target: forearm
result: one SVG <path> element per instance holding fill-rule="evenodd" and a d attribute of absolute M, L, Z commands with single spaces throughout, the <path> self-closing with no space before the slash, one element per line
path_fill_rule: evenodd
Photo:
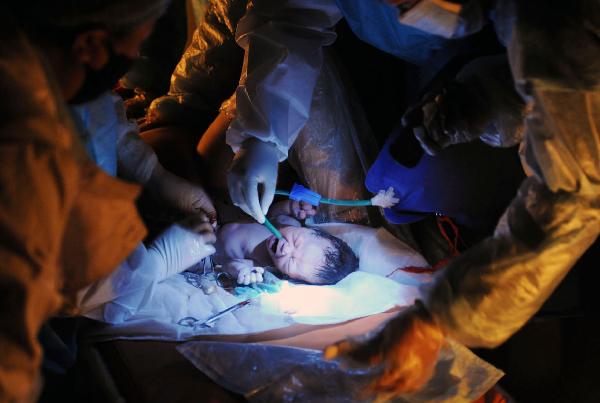
<path fill-rule="evenodd" d="M 128 180 L 133 181 L 142 185 L 146 185 L 157 171 L 162 169 L 156 155 L 150 146 L 143 141 L 136 130 L 121 134 L 117 144 L 118 160 L 118 172 L 119 176 Z"/>
<path fill-rule="evenodd" d="M 323 60 L 322 47 L 331 44 L 335 38 L 333 28 L 341 16 L 334 0 L 321 1 L 315 0 L 304 1 L 258 0 L 239 23 L 236 34 L 237 42 L 245 51 L 244 64 L 240 84 L 236 91 L 237 114 L 227 133 L 227 142 L 236 152 L 247 137 L 253 137 L 275 144 L 278 150 L 280 159 L 286 158 L 288 150 L 308 118 L 314 88 Z"/>
<path fill-rule="evenodd" d="M 140 244 L 133 253 L 108 276 L 79 291 L 76 297 L 79 314 L 112 323 L 119 322 L 113 318 L 108 318 L 101 315 L 99 310 L 103 305 L 111 303 L 120 298 L 130 296 L 134 294 L 146 294 L 159 281 L 163 278 L 161 271 L 164 264 L 157 256 L 149 251 L 144 245 Z"/>
<path fill-rule="evenodd" d="M 474 247 L 453 261 L 435 284 L 429 296 L 427 305 L 430 311 L 446 331 L 459 342 L 472 347 L 495 347 L 513 334 L 533 316 L 579 258 L 597 237 L 600 230 L 600 210 L 588 199 L 564 192 L 552 193 L 542 183 L 530 177 L 523 185 L 508 211 L 510 232 L 494 236 Z"/>
<path fill-rule="evenodd" d="M 193 35 L 192 41 L 172 74 L 169 95 L 188 97 L 192 96 L 201 97 L 202 103 L 213 110 L 218 109 L 219 105 L 233 92 L 238 81 L 242 65 L 243 52 L 237 45 L 235 41 L 235 31 L 240 18 L 244 15 L 247 1 L 229 1 L 225 2 L 212 0 L 208 2 L 207 8 L 200 24 Z"/>

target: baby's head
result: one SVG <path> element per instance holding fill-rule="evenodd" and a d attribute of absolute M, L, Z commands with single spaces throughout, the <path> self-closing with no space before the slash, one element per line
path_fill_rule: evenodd
<path fill-rule="evenodd" d="M 339 281 L 358 268 L 358 259 L 350 247 L 343 241 L 319 229 L 312 228 L 288 226 L 280 229 L 284 239 L 279 240 L 273 236 L 267 240 L 268 251 L 277 269 L 290 278 L 312 284 L 334 284 Z"/>

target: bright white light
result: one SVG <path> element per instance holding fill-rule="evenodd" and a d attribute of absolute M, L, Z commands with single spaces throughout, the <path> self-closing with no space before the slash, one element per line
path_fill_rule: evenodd
<path fill-rule="evenodd" d="M 282 285 L 281 289 L 277 293 L 269 294 L 264 294 L 261 298 L 261 306 L 268 310 L 295 316 L 328 316 L 335 312 L 335 308 L 334 304 L 339 303 L 344 297 L 342 291 L 328 286 L 315 286 L 293 285 L 286 281 Z"/>

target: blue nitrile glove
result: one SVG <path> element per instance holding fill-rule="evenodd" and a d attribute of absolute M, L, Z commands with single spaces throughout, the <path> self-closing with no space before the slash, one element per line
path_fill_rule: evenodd
<path fill-rule="evenodd" d="M 235 156 L 228 173 L 228 186 L 231 199 L 233 203 L 262 224 L 265 220 L 265 216 L 274 198 L 277 177 L 278 161 L 278 151 L 273 143 L 263 142 L 254 138 L 245 141 Z M 262 195 L 259 195 L 259 187 L 262 187 Z"/>

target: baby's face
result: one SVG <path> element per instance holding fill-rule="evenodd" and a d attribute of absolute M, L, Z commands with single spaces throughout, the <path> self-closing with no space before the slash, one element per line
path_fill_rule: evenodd
<path fill-rule="evenodd" d="M 316 284 L 320 282 L 317 276 L 318 269 L 324 265 L 325 261 L 325 249 L 334 247 L 329 240 L 318 236 L 314 230 L 303 227 L 294 227 L 291 226 L 280 229 L 283 239 L 279 240 L 274 236 L 270 237 L 267 242 L 268 251 L 274 263 L 276 269 L 293 279 L 301 280 L 309 283 Z"/>

